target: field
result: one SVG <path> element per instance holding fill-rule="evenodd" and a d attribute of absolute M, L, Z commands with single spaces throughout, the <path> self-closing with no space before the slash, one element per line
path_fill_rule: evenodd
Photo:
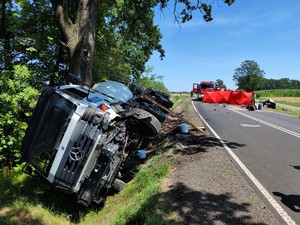
<path fill-rule="evenodd" d="M 256 91 L 257 97 L 263 97 L 263 96 L 271 98 L 278 97 L 300 97 L 300 89 L 278 89 L 274 90 L 270 90 Z"/>
<path fill-rule="evenodd" d="M 300 107 L 300 97 L 272 97 L 272 99 L 276 102 L 283 104 L 295 106 Z M 265 99 L 268 97 L 264 97 Z"/>
<path fill-rule="evenodd" d="M 271 99 L 278 103 L 286 105 L 300 107 L 300 90 L 298 89 L 283 89 L 279 90 L 275 90 L 257 91 L 256 94 L 258 99 L 261 100 Z M 277 106 L 276 109 L 267 109 L 270 110 L 277 111 L 291 115 L 300 117 L 300 110 L 297 110 L 287 109 L 287 107 L 283 107 Z"/>

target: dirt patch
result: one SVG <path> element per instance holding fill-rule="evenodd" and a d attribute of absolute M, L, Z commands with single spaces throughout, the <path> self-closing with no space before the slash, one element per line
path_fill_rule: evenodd
<path fill-rule="evenodd" d="M 166 146 L 166 150 L 174 159 L 171 164 L 171 173 L 168 179 L 164 181 L 162 192 L 162 202 L 169 202 L 175 211 L 173 219 L 178 224 L 271 224 L 280 224 L 274 215 L 242 175 L 219 141 L 208 133 L 208 131 L 200 131 L 203 124 L 191 105 L 191 100 L 187 99 L 180 104 L 165 124 L 161 137 L 162 139 L 169 135 L 172 139 L 171 145 Z M 191 121 L 189 128 L 189 133 L 183 134 L 179 128 L 180 124 L 187 121 Z"/>

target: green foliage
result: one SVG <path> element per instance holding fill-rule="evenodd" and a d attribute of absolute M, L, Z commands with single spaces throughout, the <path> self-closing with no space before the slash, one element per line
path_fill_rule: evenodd
<path fill-rule="evenodd" d="M 2 72 L 0 79 L 0 130 L 0 162 L 12 162 L 19 158 L 19 153 L 21 144 L 25 131 L 27 127 L 27 122 L 32 110 L 35 105 L 36 101 L 35 101 L 38 91 L 34 88 L 28 84 L 33 78 L 29 71 L 27 67 L 19 65 L 14 67 L 13 76 L 10 76 L 10 72 Z"/>
<path fill-rule="evenodd" d="M 190 21 L 193 17 L 193 12 L 196 11 L 200 12 L 203 16 L 202 16 L 205 22 L 209 22 L 213 20 L 212 15 L 212 5 L 207 3 L 204 3 L 200 1 L 195 1 L 197 2 L 186 0 L 175 1 L 177 2 L 174 5 L 174 13 L 175 19 L 178 23 L 179 20 L 183 23 Z M 161 9 L 167 7 L 167 2 L 169 1 L 164 0 L 160 0 L 162 1 L 159 1 L 161 5 Z M 234 3 L 235 0 L 224 0 L 223 2 L 229 6 Z M 180 13 L 177 13 L 177 8 L 181 8 L 181 9 Z M 214 1 L 211 2 L 214 3 Z"/>
<path fill-rule="evenodd" d="M 117 16 L 118 10 L 110 7 L 103 3 L 99 9 L 99 15 L 97 36 L 95 53 L 94 57 L 93 66 L 93 82 L 96 83 L 105 80 L 111 80 L 118 81 L 124 83 L 129 83 L 129 76 L 132 72 L 132 69 L 130 65 L 127 61 L 125 56 L 122 51 L 122 47 L 119 42 L 122 38 L 118 31 L 118 26 L 111 21 L 110 17 Z"/>
<path fill-rule="evenodd" d="M 260 90 L 265 90 L 282 89 L 300 89 L 300 80 L 292 80 L 288 78 L 274 79 L 265 79 L 264 77 L 262 84 L 260 88 Z"/>
<path fill-rule="evenodd" d="M 151 88 L 161 91 L 165 93 L 169 93 L 168 89 L 165 86 L 163 82 L 163 76 L 160 76 L 152 73 L 153 70 L 153 66 L 150 66 L 148 65 L 145 72 L 143 73 L 141 77 L 137 79 L 136 84 L 136 85 L 140 87 Z"/>
<path fill-rule="evenodd" d="M 236 69 L 235 68 L 235 72 L 233 76 L 233 80 L 235 81 L 238 88 L 239 89 L 247 91 L 252 91 L 259 90 L 263 80 L 264 75 L 265 71 L 261 70 L 259 66 L 255 61 L 251 60 L 244 60 L 246 61 L 242 62 L 240 67 Z"/>
<path fill-rule="evenodd" d="M 257 91 L 256 93 L 258 98 L 259 97 L 270 97 L 268 98 L 277 97 L 300 97 L 300 89 L 281 89 L 279 90 L 267 90 Z"/>
<path fill-rule="evenodd" d="M 86 48 L 79 40 L 77 44 L 70 43 L 77 39 L 88 40 L 83 32 L 87 29 L 72 29 L 79 24 L 80 19 L 77 15 L 85 15 L 79 11 L 83 9 L 77 1 L 52 1 L 10 0 L 1 5 L 1 28 L 0 53 L 4 55 L 0 60 L 0 68 L 11 70 L 13 66 L 20 63 L 27 65 L 29 69 L 36 77 L 32 85 L 40 88 L 46 84 L 54 85 L 58 83 L 59 72 L 68 69 L 68 64 L 75 66 L 86 60 L 82 54 L 75 57 L 72 53 L 77 49 Z M 81 24 L 97 24 L 96 29 L 96 45 L 95 54 L 90 54 L 93 67 L 87 65 L 81 75 L 87 73 L 93 68 L 94 83 L 106 79 L 128 82 L 130 74 L 138 79 L 145 70 L 145 65 L 154 51 L 158 51 L 161 59 L 166 55 L 160 43 L 162 36 L 158 26 L 154 24 L 154 9 L 158 6 L 163 9 L 168 7 L 168 0 L 154 1 L 126 1 L 120 0 L 113 4 L 107 4 L 108 0 L 101 3 L 98 8 L 98 17 L 88 16 L 96 21 L 80 23 Z M 184 0 L 174 3 L 174 12 L 175 20 L 185 22 L 191 19 L 194 11 L 199 11 L 207 22 L 211 20 L 212 5 L 204 3 L 200 4 Z M 62 11 L 64 19 L 56 20 L 53 12 L 58 5 L 66 9 Z M 224 4 L 231 5 L 235 0 L 224 0 Z M 94 7 L 96 1 L 90 1 L 89 7 Z M 57 21 L 66 20 L 58 26 Z M 181 13 L 176 13 L 178 8 L 182 9 Z M 87 43 L 94 47 L 95 43 Z M 71 67 L 71 71 L 79 72 Z M 68 60 L 66 54 L 70 53 Z M 89 32 L 94 33 L 94 29 Z M 70 20 L 73 26 L 69 24 Z"/>
<path fill-rule="evenodd" d="M 96 41 L 96 48 L 93 66 L 93 79 L 95 83 L 102 80 L 115 80 L 125 83 L 129 81 L 130 75 L 139 78 L 144 71 L 146 62 L 148 61 L 154 50 L 158 51 L 163 58 L 164 56 L 164 51 L 160 43 L 162 36 L 158 28 L 154 23 L 154 13 L 152 9 L 157 3 L 149 1 L 147 3 L 141 2 L 140 3 L 129 1 L 118 1 L 118 8 L 113 8 L 103 3 L 99 9 L 98 32 L 98 38 Z"/>
<path fill-rule="evenodd" d="M 0 67 L 12 69 L 12 66 L 18 64 L 26 64 L 28 68 L 36 77 L 32 85 L 36 86 L 36 87 L 45 85 L 45 83 L 52 85 L 57 81 L 57 73 L 66 67 L 66 58 L 59 41 L 60 33 L 56 24 L 51 5 L 48 0 L 35 1 L 26 0 L 22 1 L 11 1 L 12 3 L 11 7 L 7 7 L 3 14 L 5 14 L 7 19 L 6 21 L 2 21 L 1 27 L 6 27 L 7 34 L 6 36 L 8 45 L 0 42 L 0 52 L 2 44 L 6 53 L 3 62 L 0 58 Z M 6 64 L 11 64 L 11 67 Z"/>
<path fill-rule="evenodd" d="M 220 84 L 223 89 L 226 90 L 227 90 L 227 89 L 226 85 L 225 85 L 223 80 L 219 79 L 218 78 L 215 82 L 215 84 Z"/>

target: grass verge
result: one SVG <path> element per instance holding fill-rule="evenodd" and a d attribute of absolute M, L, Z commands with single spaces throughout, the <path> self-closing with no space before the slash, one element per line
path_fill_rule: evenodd
<path fill-rule="evenodd" d="M 287 105 L 293 106 L 300 107 L 300 97 L 272 97 L 272 98 L 275 102 Z M 300 117 L 300 110 L 296 110 L 290 109 L 276 105 L 276 109 L 267 108 L 263 108 L 267 110 L 274 111 L 290 115 L 298 117 Z M 261 97 L 258 99 L 263 100 L 268 99 L 268 97 Z"/>
<path fill-rule="evenodd" d="M 275 102 L 283 104 L 288 105 L 299 107 L 300 107 L 300 97 L 274 97 L 272 98 Z M 260 99 L 265 100 L 263 99 L 268 99 L 268 97 L 261 97 Z"/>
<path fill-rule="evenodd" d="M 263 110 L 268 110 L 277 112 L 282 113 L 289 115 L 299 117 L 300 119 L 300 112 L 299 110 L 295 110 L 284 108 L 285 107 L 276 106 L 276 109 L 268 108 L 263 108 Z"/>
<path fill-rule="evenodd" d="M 160 201 L 160 186 L 161 180 L 168 175 L 169 171 L 168 160 L 161 160 L 164 154 L 160 153 L 150 158 L 141 168 L 136 174 L 132 181 L 126 187 L 122 192 L 108 197 L 104 205 L 100 207 L 96 206 L 89 208 L 82 208 L 74 201 L 77 197 L 66 195 L 48 187 L 47 184 L 40 183 L 35 179 L 26 175 L 21 171 L 21 167 L 14 168 L 11 172 L 9 176 L 4 178 L 1 170 L 0 183 L 0 189 L 1 193 L 0 202 L 0 224 L 10 225 L 21 224 L 47 225 L 66 224 L 93 224 L 102 225 L 133 224 L 173 224 L 165 217 L 172 212 L 167 203 Z M 165 139 L 163 146 L 168 144 L 169 139 Z"/>
<path fill-rule="evenodd" d="M 190 94 L 171 94 L 170 100 L 171 99 L 174 103 L 174 104 L 172 108 L 175 109 L 180 103 L 186 99 L 191 98 Z"/>
<path fill-rule="evenodd" d="M 123 191 L 116 195 L 108 197 L 103 209 L 96 214 L 83 221 L 83 224 L 111 225 L 128 224 L 147 224 L 151 225 L 162 224 L 172 224 L 172 222 L 166 215 L 172 214 L 172 210 L 167 202 L 161 200 L 160 196 L 161 180 L 169 174 L 169 167 L 168 163 L 171 158 L 167 160 L 161 160 L 163 156 L 162 154 L 163 146 L 167 145 L 170 139 L 168 137 L 161 146 L 162 146 L 157 155 L 151 157 L 141 168 L 137 173 L 131 182 L 127 185 Z"/>
<path fill-rule="evenodd" d="M 38 225 L 66 225 L 70 224 L 87 225 L 91 225 L 95 224 L 100 225 L 136 224 L 163 225 L 176 224 L 174 217 L 174 213 L 170 203 L 166 199 L 161 192 L 161 181 L 169 175 L 169 163 L 172 158 L 163 154 L 166 146 L 170 145 L 173 137 L 167 137 L 159 146 L 161 147 L 155 150 L 155 154 L 148 159 L 141 167 L 132 180 L 122 192 L 108 197 L 104 205 L 85 208 L 77 204 L 76 200 L 76 196 L 66 194 L 59 192 L 50 186 L 43 179 L 33 178 L 27 175 L 22 172 L 22 165 L 11 170 L 8 177 L 1 176 L 3 172 L 0 168 L 0 224 L 7 225 L 31 224 Z M 175 108 L 181 101 L 191 97 L 185 93 L 181 95 L 171 97 Z"/>

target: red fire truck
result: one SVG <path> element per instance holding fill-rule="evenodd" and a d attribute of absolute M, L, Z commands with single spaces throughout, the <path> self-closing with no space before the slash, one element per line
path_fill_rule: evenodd
<path fill-rule="evenodd" d="M 192 92 L 196 94 L 196 99 L 202 101 L 205 93 L 207 91 L 216 91 L 221 90 L 221 85 L 219 84 L 217 84 L 212 81 L 203 81 L 199 84 L 200 83 L 193 83 L 193 87 Z"/>

